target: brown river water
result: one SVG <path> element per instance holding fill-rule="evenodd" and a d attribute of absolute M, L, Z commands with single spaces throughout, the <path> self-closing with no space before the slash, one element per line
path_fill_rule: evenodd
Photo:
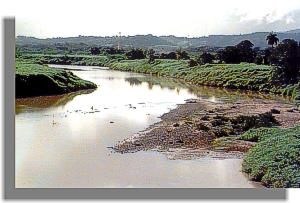
<path fill-rule="evenodd" d="M 93 82 L 100 86 L 94 91 L 81 91 L 64 95 L 29 98 L 16 100 L 16 144 L 16 157 L 15 183 L 17 188 L 68 188 L 145 187 L 230 188 L 245 188 L 257 187 L 257 184 L 250 182 L 241 171 L 241 160 L 237 159 L 217 160 L 209 159 L 187 160 L 170 160 L 158 152 L 151 151 L 123 154 L 114 153 L 110 147 L 144 129 L 156 122 L 160 121 L 160 116 L 180 104 L 184 103 L 186 99 L 200 98 L 215 102 L 244 98 L 251 99 L 265 96 L 254 94 L 237 92 L 205 87 L 190 87 L 179 81 L 135 73 L 114 71 L 99 67 L 63 66 L 51 65 L 52 67 L 69 69 L 82 78 Z"/>

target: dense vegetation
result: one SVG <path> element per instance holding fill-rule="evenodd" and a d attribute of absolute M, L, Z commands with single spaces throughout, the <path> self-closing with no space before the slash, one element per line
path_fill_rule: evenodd
<path fill-rule="evenodd" d="M 240 139 L 259 142 L 253 147 L 252 147 L 246 155 L 243 162 L 243 171 L 249 174 L 250 178 L 257 181 L 261 181 L 266 187 L 285 188 L 289 187 L 300 188 L 300 126 L 295 127 L 290 129 L 270 128 L 259 128 L 250 130 L 242 135 Z"/>
<path fill-rule="evenodd" d="M 16 64 L 16 73 L 15 77 L 16 91 L 16 97 L 40 96 L 41 95 L 54 95 L 61 94 L 84 89 L 95 89 L 97 86 L 91 82 L 83 80 L 78 77 L 71 72 L 63 70 L 56 69 L 50 68 L 44 65 L 37 64 L 32 60 L 25 60 L 17 57 Z"/>
<path fill-rule="evenodd" d="M 57 64 L 91 66 L 105 66 L 115 70 L 153 74 L 181 79 L 185 83 L 191 83 L 197 85 L 203 85 L 272 93 L 290 96 L 300 103 L 300 45 L 297 41 L 290 39 L 285 39 L 280 42 L 275 33 L 269 33 L 264 39 L 265 44 L 272 46 L 261 51 L 249 40 L 242 40 L 234 45 L 221 48 L 211 47 L 195 49 L 200 51 L 191 53 L 186 50 L 176 48 L 175 50 L 162 52 L 149 48 L 152 42 L 148 41 L 147 49 L 137 48 L 119 47 L 120 39 L 118 37 L 118 46 L 104 47 L 99 44 L 95 46 L 91 44 L 71 45 L 52 43 L 50 47 L 44 44 L 41 49 L 38 45 L 31 49 L 26 45 L 17 47 L 16 78 L 17 96 L 29 96 L 64 93 L 81 89 L 96 88 L 94 84 L 80 79 L 70 72 L 49 68 L 42 64 Z M 242 135 L 241 139 L 259 143 L 252 148 L 246 156 L 243 163 L 243 171 L 249 173 L 251 178 L 261 182 L 269 187 L 300 187 L 299 159 L 300 155 L 299 126 L 284 130 L 277 128 L 261 128 L 250 130 Z M 166 41 L 169 46 L 174 38 L 147 36 L 161 42 Z M 241 117 L 241 122 L 248 121 L 254 123 L 255 119 Z M 134 84 L 141 81 L 127 79 L 130 83 Z M 244 130 L 259 126 L 246 126 Z M 46 53 L 63 53 L 61 54 L 44 54 Z M 30 50 L 35 50 L 33 55 Z M 143 39 L 142 35 L 137 39 Z M 59 39 L 52 39 L 54 42 Z M 56 51 L 58 46 L 60 51 Z"/>
<path fill-rule="evenodd" d="M 91 36 L 83 36 L 64 38 L 55 38 L 41 39 L 30 37 L 18 36 L 16 39 L 16 45 L 22 52 L 35 53 L 70 54 L 70 52 L 75 53 L 88 54 L 90 47 L 97 46 L 105 47 L 108 46 L 117 47 L 119 43 L 121 47 L 129 48 L 133 47 L 137 48 L 154 49 L 157 51 L 174 51 L 180 48 L 188 48 L 188 52 L 198 52 L 204 49 L 207 51 L 213 49 L 216 47 L 220 47 L 233 46 L 244 40 L 249 40 L 253 43 L 255 47 L 260 47 L 264 48 L 268 46 L 265 42 L 265 36 L 269 33 L 265 32 L 256 32 L 256 33 L 237 35 L 213 35 L 201 37 L 196 37 L 192 38 L 171 36 L 160 36 L 146 35 L 124 36 L 101 37 Z M 300 29 L 292 31 L 277 33 L 280 39 L 293 39 L 300 42 Z"/>
<path fill-rule="evenodd" d="M 154 74 L 182 79 L 188 82 L 198 85 L 204 85 L 220 87 L 225 87 L 233 89 L 239 89 L 256 91 L 267 92 L 291 96 L 295 99 L 300 99 L 300 82 L 293 84 L 286 84 L 280 79 L 283 77 L 278 68 L 271 66 L 245 63 L 235 64 L 213 64 L 197 65 L 191 68 L 188 60 L 156 59 L 150 63 L 148 59 L 132 60 L 125 60 L 124 55 L 93 56 L 81 55 L 58 55 L 28 54 L 22 56 L 23 58 L 33 60 L 37 63 L 42 64 L 68 64 L 77 65 L 100 66 L 106 66 L 116 70 L 127 71 L 132 71 L 136 72 Z"/>

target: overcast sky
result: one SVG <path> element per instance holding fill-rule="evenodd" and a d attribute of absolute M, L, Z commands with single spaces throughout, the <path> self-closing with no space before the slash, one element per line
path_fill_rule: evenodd
<path fill-rule="evenodd" d="M 22 2 L 18 2 L 17 7 L 13 8 L 16 13 L 16 35 L 34 36 L 39 38 L 56 37 L 66 37 L 82 35 L 89 36 L 109 36 L 116 35 L 120 32 L 124 35 L 148 34 L 161 35 L 190 36 L 191 37 L 206 36 L 212 34 L 241 34 L 262 31 L 282 31 L 300 28 L 300 0 L 250 0 L 172 0 L 103 0 L 91 1 L 93 0 L 69 1 L 56 0 L 48 1 L 34 1 L 27 0 Z"/>

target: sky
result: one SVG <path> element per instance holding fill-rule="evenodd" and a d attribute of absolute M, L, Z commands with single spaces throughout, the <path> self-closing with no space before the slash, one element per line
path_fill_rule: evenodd
<path fill-rule="evenodd" d="M 61 37 L 70 37 L 82 35 L 87 36 L 116 36 L 120 31 L 122 36 L 141 34 L 151 34 L 159 36 L 164 35 L 170 35 L 192 37 L 206 36 L 216 34 L 241 34 L 264 31 L 285 31 L 300 28 L 300 0 L 250 0 L 152 0 L 98 0 L 64 1 L 60 0 L 44 1 L 36 1 L 29 0 L 18 2 L 14 8 L 10 8 L 16 15 L 16 35 L 32 36 L 40 38 Z"/>

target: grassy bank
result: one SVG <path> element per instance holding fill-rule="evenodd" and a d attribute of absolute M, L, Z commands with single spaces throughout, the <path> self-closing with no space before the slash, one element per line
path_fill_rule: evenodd
<path fill-rule="evenodd" d="M 156 74 L 158 75 L 182 79 L 187 82 L 197 85 L 203 85 L 219 87 L 224 87 L 232 89 L 238 89 L 255 91 L 279 94 L 289 96 L 297 100 L 300 100 L 300 82 L 293 84 L 285 84 L 281 82 L 281 76 L 278 72 L 276 67 L 246 63 L 236 64 L 209 64 L 193 67 L 189 67 L 187 60 L 156 59 L 153 63 L 149 63 L 148 59 L 136 60 L 125 60 L 123 55 L 101 56 L 75 55 L 44 55 L 40 54 L 32 55 L 29 54 L 22 57 L 33 60 L 38 63 L 43 64 L 67 64 L 93 66 L 105 66 L 115 70 L 139 72 L 140 73 Z"/>
<path fill-rule="evenodd" d="M 241 139 L 246 140 L 255 141 L 259 142 L 253 147 L 252 147 L 246 155 L 243 162 L 243 171 L 249 174 L 250 178 L 257 181 L 260 181 L 268 187 L 281 188 L 287 188 L 291 187 L 296 188 L 300 188 L 300 126 L 288 129 L 272 128 L 260 128 L 251 130 L 242 135 Z"/>
<path fill-rule="evenodd" d="M 280 81 L 280 75 L 277 74 L 275 67 L 262 65 L 244 63 L 238 64 L 210 64 L 193 67 L 188 67 L 188 61 L 164 60 L 157 60 L 153 63 L 149 64 L 147 60 L 141 60 L 129 61 L 123 60 L 121 61 L 110 64 L 111 69 L 126 71 L 130 71 L 155 74 L 183 79 L 187 82 L 190 82 L 196 85 L 203 85 L 219 87 L 224 87 L 232 89 L 236 89 L 256 91 L 272 93 L 290 96 L 296 100 L 300 100 L 300 82 L 293 85 L 282 84 Z"/>
<path fill-rule="evenodd" d="M 80 78 L 72 73 L 67 71 L 50 68 L 48 66 L 36 64 L 35 60 L 28 60 L 16 58 L 16 72 L 15 76 L 16 92 L 16 98 L 23 97 L 35 96 L 48 95 L 54 95 L 72 92 L 74 91 L 86 89 L 94 89 L 97 87 L 94 83 L 80 79 Z"/>
<path fill-rule="evenodd" d="M 187 82 L 197 85 L 202 85 L 265 92 L 290 96 L 296 100 L 300 101 L 300 82 L 293 84 L 284 84 L 276 67 L 246 63 L 236 64 L 208 64 L 200 66 L 190 67 L 188 61 L 182 60 L 157 59 L 150 64 L 147 59 L 139 60 L 125 60 L 122 55 L 108 56 L 64 55 L 39 55 L 22 55 L 22 59 L 28 62 L 22 65 L 21 61 L 17 62 L 17 75 L 24 77 L 28 75 L 42 74 L 55 81 L 54 88 L 59 87 L 69 88 L 69 83 L 66 78 L 72 78 L 76 76 L 72 75 L 66 76 L 62 74 L 72 74 L 67 72 L 57 73 L 61 70 L 51 69 L 39 64 L 64 64 L 88 66 L 105 66 L 115 70 L 128 71 L 151 74 L 181 79 L 185 86 Z M 300 156 L 299 126 L 285 130 L 277 128 L 259 128 L 257 127 L 273 125 L 256 125 L 258 121 L 266 121 L 265 117 L 246 117 L 242 114 L 235 120 L 229 119 L 233 116 L 223 117 L 217 115 L 211 119 L 212 125 L 218 126 L 215 132 L 215 136 L 208 139 L 223 138 L 228 138 L 229 132 L 224 132 L 224 124 L 233 123 L 235 126 L 231 128 L 236 130 L 239 125 L 242 131 L 234 133 L 234 141 L 239 143 L 239 135 L 249 129 L 254 128 L 258 129 L 251 130 L 242 135 L 240 139 L 252 142 L 251 148 L 244 158 L 243 167 L 243 171 L 249 174 L 252 179 L 260 181 L 268 187 L 300 187 L 300 164 L 299 160 Z M 184 121 L 182 125 L 168 126 L 168 130 L 172 129 L 176 135 L 180 135 L 177 140 L 173 140 L 176 136 L 169 138 L 174 144 L 185 144 L 182 140 L 182 134 L 181 127 L 188 126 L 186 131 L 188 143 L 194 144 L 195 143 L 202 144 L 201 140 L 203 136 L 199 138 L 199 130 L 211 130 L 212 127 L 207 128 L 203 125 L 193 125 L 188 121 Z M 149 86 L 156 84 L 155 80 L 148 80 L 145 77 L 143 81 L 132 80 L 126 79 L 133 84 L 144 82 L 148 82 Z M 172 131 L 158 131 L 154 136 L 167 135 Z M 245 111 L 249 112 L 249 106 L 241 105 L 235 109 L 240 110 L 245 108 Z M 85 86 L 88 82 L 77 79 L 77 84 Z M 191 136 L 191 125 L 197 130 L 194 136 Z M 162 146 L 169 137 L 165 137 L 161 139 L 154 139 L 162 142 Z M 133 143 L 132 147 L 144 147 L 139 143 Z M 207 111 L 204 115 L 209 115 L 214 112 Z M 248 146 L 240 146 L 243 149 L 248 150 Z M 203 122 L 207 122 L 206 116 L 203 116 Z M 44 91 L 39 85 L 37 90 Z M 27 91 L 32 91 L 33 87 L 29 87 Z M 66 79 L 56 79 L 57 74 L 61 78 Z M 164 85 L 173 88 L 169 83 Z M 195 112 L 198 108 L 187 112 Z M 200 114 L 192 117 L 199 118 Z M 251 109 L 257 109 L 255 105 Z M 254 142 L 258 143 L 252 147 Z M 157 84 L 163 84 L 159 81 Z M 153 144 L 153 141 L 147 143 Z M 52 71 L 59 71 L 55 73 Z"/>

